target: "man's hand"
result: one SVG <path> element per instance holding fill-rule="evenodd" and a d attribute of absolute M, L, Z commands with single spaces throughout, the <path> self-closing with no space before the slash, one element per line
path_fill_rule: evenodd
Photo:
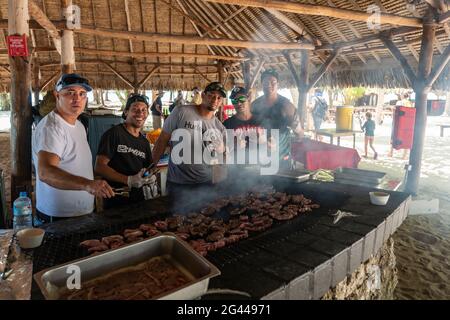
<path fill-rule="evenodd" d="M 138 173 L 132 176 L 128 176 L 128 178 L 127 183 L 130 188 L 139 188 L 143 186 L 145 182 L 145 178 L 143 176 L 145 169 L 141 169 Z"/>
<path fill-rule="evenodd" d="M 109 185 L 105 180 L 93 180 L 88 183 L 86 187 L 86 191 L 93 195 L 105 198 L 109 198 L 114 197 L 114 193 L 112 189 Z"/>
<path fill-rule="evenodd" d="M 144 184 L 145 185 L 152 185 L 156 183 L 157 179 L 155 175 L 154 174 L 143 178 Z"/>

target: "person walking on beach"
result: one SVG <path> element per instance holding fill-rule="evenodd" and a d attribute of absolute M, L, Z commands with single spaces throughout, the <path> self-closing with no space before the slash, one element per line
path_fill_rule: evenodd
<path fill-rule="evenodd" d="M 366 114 L 366 119 L 365 123 L 361 126 L 361 130 L 366 132 L 365 133 L 365 152 L 364 157 L 367 158 L 368 156 L 368 144 L 369 144 L 374 153 L 374 158 L 376 161 L 378 154 L 373 146 L 374 136 L 375 126 L 375 122 L 372 118 L 372 114 L 368 111 Z M 361 118 L 360 120 L 360 125 L 361 123 Z"/>

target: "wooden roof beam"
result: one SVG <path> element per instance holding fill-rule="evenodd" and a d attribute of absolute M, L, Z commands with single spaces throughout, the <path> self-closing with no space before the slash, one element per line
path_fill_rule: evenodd
<path fill-rule="evenodd" d="M 392 40 L 384 37 L 380 37 L 381 40 L 386 46 L 393 55 L 395 58 L 401 65 L 412 86 L 416 83 L 417 79 L 415 73 L 404 56 L 401 53 L 394 43 L 393 44 Z"/>
<path fill-rule="evenodd" d="M 131 81 L 130 81 L 120 73 L 113 67 L 108 63 L 107 62 L 103 62 L 104 65 L 109 69 L 120 79 L 128 86 L 132 89 L 134 89 L 134 87 Z"/>
<path fill-rule="evenodd" d="M 308 84 L 308 91 L 312 89 L 317 83 L 320 79 L 325 73 L 333 62 L 335 61 L 339 54 L 339 50 L 336 50 L 330 55 L 326 61 L 320 68 L 312 77 Z"/>
<path fill-rule="evenodd" d="M 145 78 L 141 80 L 137 85 L 138 88 L 141 88 L 151 77 L 159 68 L 161 66 L 157 65 L 144 77 Z"/>
<path fill-rule="evenodd" d="M 294 21 L 284 13 L 274 9 L 265 9 L 279 20 L 296 32 L 300 35 L 304 35 L 306 39 L 312 42 L 316 45 L 321 45 L 321 41 L 314 36 L 314 35 L 307 31 L 306 27 L 300 22 L 298 21 Z"/>
<path fill-rule="evenodd" d="M 56 49 L 59 54 L 61 54 L 61 37 L 58 30 L 54 24 L 50 20 L 47 16 L 40 8 L 37 3 L 33 0 L 28 0 L 28 7 L 29 13 L 40 26 L 45 29 L 52 39 Z"/>
<path fill-rule="evenodd" d="M 450 46 L 449 44 L 441 56 L 441 60 L 437 63 L 436 64 L 427 80 L 425 86 L 427 87 L 431 87 L 440 75 L 450 60 Z"/>
<path fill-rule="evenodd" d="M 183 57 L 198 58 L 202 58 L 216 60 L 241 61 L 246 61 L 250 58 L 242 57 L 238 57 L 218 55 L 204 54 L 189 53 L 167 52 L 157 53 L 159 52 L 135 52 L 133 53 L 125 51 L 101 50 L 83 48 L 79 47 L 75 47 L 74 49 L 76 53 L 77 52 L 88 55 L 112 56 L 123 57 L 143 58 L 152 57 L 159 57 L 162 55 L 169 57 L 181 58 Z M 54 52 L 56 48 L 48 47 L 37 47 L 34 51 L 38 53 L 43 52 Z M 8 54 L 7 49 L 0 49 L 0 54 Z"/>
<path fill-rule="evenodd" d="M 239 40 L 219 38 L 205 38 L 188 36 L 172 35 L 127 31 L 122 31 L 99 28 L 93 29 L 81 27 L 83 28 L 73 30 L 77 33 L 112 38 L 116 38 L 128 40 L 129 39 L 141 41 L 145 41 L 167 43 L 190 44 L 194 44 L 210 46 L 224 46 L 255 49 L 274 49 L 279 50 L 286 49 L 299 50 L 297 49 L 312 50 L 315 48 L 312 44 L 289 42 L 274 42 L 252 41 Z"/>
<path fill-rule="evenodd" d="M 328 7 L 329 6 L 307 4 L 282 1 L 252 0 L 205 0 L 205 1 L 230 5 L 231 4 L 243 6 L 257 7 L 267 9 L 272 9 L 306 15 L 323 16 L 348 20 L 365 22 L 370 18 L 372 14 L 367 12 L 354 10 Z M 383 24 L 390 24 L 402 26 L 417 27 L 422 27 L 422 19 L 414 17 L 408 17 L 392 14 L 384 13 L 380 13 L 380 22 Z"/>
<path fill-rule="evenodd" d="M 389 29 L 380 32 L 380 33 L 368 36 L 353 40 L 333 43 L 323 45 L 315 48 L 318 50 L 331 50 L 349 48 L 357 45 L 361 45 L 366 43 L 375 41 L 379 41 L 381 36 L 385 36 L 392 37 L 407 34 L 418 30 L 418 28 L 404 27 Z"/>

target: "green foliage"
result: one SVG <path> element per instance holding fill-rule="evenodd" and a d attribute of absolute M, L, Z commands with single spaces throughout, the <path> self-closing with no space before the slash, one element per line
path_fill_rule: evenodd
<path fill-rule="evenodd" d="M 354 106 L 356 102 L 359 98 L 363 97 L 365 93 L 365 88 L 363 87 L 353 87 L 351 88 L 347 88 L 343 90 L 344 100 L 344 105 L 347 106 Z"/>
<path fill-rule="evenodd" d="M 123 110 L 125 107 L 128 95 L 128 92 L 125 90 L 115 90 L 115 93 L 119 99 L 121 103 L 122 107 Z"/>
<path fill-rule="evenodd" d="M 8 93 L 0 93 L 0 111 L 10 111 L 11 109 L 11 104 L 10 100 L 9 95 Z"/>

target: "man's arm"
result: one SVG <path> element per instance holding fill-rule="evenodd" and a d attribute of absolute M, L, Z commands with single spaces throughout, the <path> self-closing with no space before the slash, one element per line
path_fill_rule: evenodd
<path fill-rule="evenodd" d="M 106 181 L 102 180 L 90 180 L 83 177 L 73 175 L 59 168 L 60 159 L 56 154 L 44 151 L 40 151 L 38 154 L 38 172 L 40 180 L 55 188 L 63 190 L 82 190 L 94 195 L 109 198 L 114 196 L 114 193 Z"/>
<path fill-rule="evenodd" d="M 303 133 L 304 133 L 301 122 L 296 109 L 294 105 L 289 101 L 288 101 L 284 104 L 283 109 L 283 114 L 286 118 L 288 122 L 288 126 L 292 129 L 297 136 L 298 137 L 303 137 Z"/>
<path fill-rule="evenodd" d="M 125 175 L 118 172 L 109 166 L 108 165 L 108 164 L 110 160 L 107 156 L 103 155 L 97 155 L 96 159 L 95 168 L 95 173 L 100 175 L 110 181 L 113 181 L 125 184 L 126 186 L 128 183 L 128 176 Z"/>
<path fill-rule="evenodd" d="M 171 134 L 167 133 L 164 131 L 162 131 L 156 142 L 152 152 L 153 162 L 156 166 L 163 154 L 166 148 L 167 147 L 171 137 Z"/>

